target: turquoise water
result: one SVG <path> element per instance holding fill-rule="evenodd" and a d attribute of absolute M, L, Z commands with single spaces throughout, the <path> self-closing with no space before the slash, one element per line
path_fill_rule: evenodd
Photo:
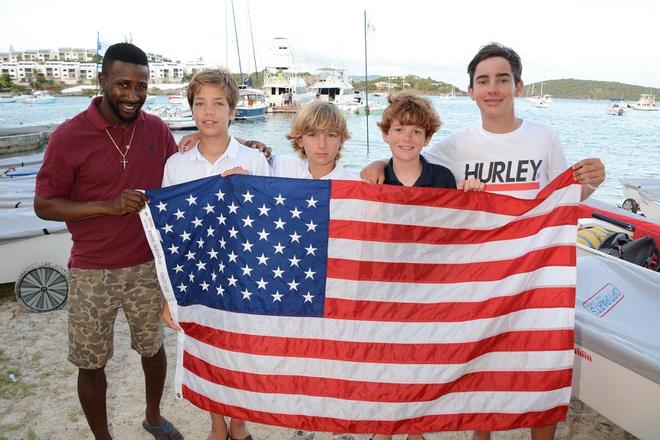
<path fill-rule="evenodd" d="M 607 178 L 604 186 L 597 191 L 596 195 L 599 199 L 619 205 L 623 199 L 622 186 L 618 179 L 628 177 L 660 177 L 660 112 L 646 112 L 630 110 L 622 117 L 608 115 L 606 111 L 610 101 L 588 100 L 557 100 L 547 108 L 540 109 L 520 98 L 516 103 L 517 112 L 522 118 L 548 124 L 558 131 L 570 164 L 587 157 L 600 157 L 606 166 Z M 57 98 L 56 103 L 47 105 L 33 105 L 18 103 L 0 104 L 0 117 L 6 127 L 60 122 L 75 115 L 88 106 L 91 98 L 81 97 Z M 369 116 L 369 153 L 367 153 L 367 140 L 366 117 L 347 115 L 347 120 L 352 137 L 345 146 L 343 157 L 347 165 L 357 169 L 374 160 L 389 157 L 389 149 L 382 139 L 376 123 L 380 116 Z M 236 136 L 263 141 L 277 153 L 290 153 L 290 146 L 284 136 L 288 130 L 292 115 L 276 114 L 257 121 L 236 121 L 229 131 Z M 431 97 L 443 121 L 443 126 L 434 138 L 438 139 L 460 129 L 470 126 L 480 120 L 477 106 L 468 97 L 458 97 L 452 100 L 442 100 Z M 155 103 L 165 103 L 165 97 L 158 96 Z M 175 132 L 175 138 L 180 138 L 185 132 Z"/>

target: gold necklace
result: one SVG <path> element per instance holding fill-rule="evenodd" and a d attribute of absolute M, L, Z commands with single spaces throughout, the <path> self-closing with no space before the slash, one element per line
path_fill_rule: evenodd
<path fill-rule="evenodd" d="M 122 152 L 118 145 L 110 134 L 106 127 L 105 131 L 109 137 L 115 147 L 122 157 L 121 163 L 122 163 L 124 171 L 126 168 L 127 162 L 126 157 L 130 149 L 130 147 L 132 143 L 133 137 L 135 130 L 136 124 L 134 124 L 129 142 L 126 146 L 126 151 Z"/>

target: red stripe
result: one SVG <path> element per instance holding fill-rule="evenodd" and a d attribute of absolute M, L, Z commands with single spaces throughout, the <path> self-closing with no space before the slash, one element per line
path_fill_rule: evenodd
<path fill-rule="evenodd" d="M 490 183 L 486 185 L 484 190 L 489 192 L 508 191 L 518 191 L 535 190 L 540 188 L 540 182 L 536 181 L 537 182 L 513 183 L 504 183 L 496 184 Z"/>
<path fill-rule="evenodd" d="M 467 192 L 458 198 L 456 190 L 451 189 L 403 187 L 390 185 L 374 185 L 358 182 L 333 180 L 331 185 L 331 198 L 361 200 L 408 205 L 432 206 L 465 210 L 477 210 L 497 213 L 507 215 L 521 215 L 541 203 L 544 197 L 548 196 L 555 190 L 566 187 L 574 183 L 572 170 L 568 169 L 542 190 L 536 199 L 522 199 L 501 195 L 479 192 Z"/>
<path fill-rule="evenodd" d="M 192 403 L 200 408 L 214 413 L 273 426 L 277 426 L 314 431 L 333 432 L 399 434 L 465 430 L 507 430 L 522 427 L 539 427 L 565 420 L 568 409 L 567 405 L 561 405 L 546 411 L 530 412 L 517 414 L 501 413 L 485 413 L 443 414 L 426 416 L 393 422 L 387 421 L 360 421 L 302 415 L 297 415 L 270 413 L 242 407 L 227 405 L 213 401 L 183 385 L 183 396 Z"/>
<path fill-rule="evenodd" d="M 469 229 L 460 229 L 380 223 L 349 220 L 335 220 L 331 219 L 329 227 L 329 238 L 334 238 L 397 243 L 465 244 L 470 244 L 513 239 L 531 236 L 546 228 L 556 226 L 575 225 L 575 214 L 576 208 L 572 206 L 557 207 L 548 214 L 514 221 L 503 226 L 488 231 Z"/>
<path fill-rule="evenodd" d="M 455 364 L 468 362 L 486 353 L 492 352 L 573 350 L 573 330 L 514 331 L 504 333 L 477 341 L 468 342 L 436 344 L 428 343 L 414 343 L 404 344 L 373 342 L 353 342 L 345 341 L 242 334 L 219 330 L 198 324 L 179 322 L 187 335 L 204 343 L 225 350 L 259 355 L 289 357 L 326 359 L 359 362 L 405 363 L 432 364 Z"/>
<path fill-rule="evenodd" d="M 444 264 L 437 263 L 383 262 L 362 261 L 334 258 L 328 258 L 327 273 L 327 278 L 367 281 L 422 283 L 455 283 L 499 280 L 514 274 L 530 272 L 543 267 L 554 266 L 575 266 L 575 245 L 561 245 L 545 249 L 531 251 L 519 257 L 511 259 L 492 261 Z M 484 255 L 484 259 L 498 257 L 491 255 Z"/>
<path fill-rule="evenodd" d="M 575 304 L 575 287 L 544 287 L 526 291 L 515 295 L 492 298 L 478 303 L 471 302 L 415 303 L 350 300 L 334 298 L 326 298 L 324 317 L 328 318 L 370 321 L 422 322 L 457 322 L 470 320 L 491 318 L 509 313 L 527 309 L 560 307 L 565 308 L 573 308 Z"/>
<path fill-rule="evenodd" d="M 435 383 L 423 384 L 371 382 L 296 375 L 270 374 L 257 374 L 231 370 L 219 367 L 189 353 L 184 352 L 183 366 L 193 374 L 213 383 L 228 387 L 257 393 L 305 395 L 372 402 L 407 402 L 432 401 L 450 393 L 487 391 L 498 392 L 516 391 L 521 392 L 549 391 L 571 386 L 572 368 L 552 371 L 490 371 L 465 374 L 457 379 L 446 383 Z"/>

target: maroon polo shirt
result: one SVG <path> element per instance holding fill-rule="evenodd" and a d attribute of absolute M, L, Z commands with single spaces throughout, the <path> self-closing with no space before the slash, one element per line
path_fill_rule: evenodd
<path fill-rule="evenodd" d="M 101 201 L 112 200 L 124 189 L 153 189 L 161 186 L 165 162 L 176 150 L 176 143 L 168 127 L 160 118 L 141 112 L 135 122 L 135 131 L 129 152 L 126 156 L 127 164 L 125 171 L 121 162 L 123 158 L 104 129 L 106 128 L 124 153 L 131 136 L 132 126 L 125 130 L 108 122 L 97 108 L 102 98 L 93 99 L 88 109 L 60 125 L 51 136 L 41 169 L 37 175 L 36 194 L 43 198 L 64 198 L 76 201 Z M 144 263 L 153 259 L 138 216 L 133 213 L 122 216 L 103 216 L 89 220 L 66 222 L 67 226 L 72 235 L 73 243 L 69 266 L 84 269 L 101 269 L 122 268 Z"/>

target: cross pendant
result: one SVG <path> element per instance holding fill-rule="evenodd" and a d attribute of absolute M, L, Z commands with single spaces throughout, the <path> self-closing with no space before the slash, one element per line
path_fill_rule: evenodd
<path fill-rule="evenodd" d="M 126 168 L 127 160 L 124 158 L 120 161 L 123 165 L 123 169 L 126 170 Z"/>

